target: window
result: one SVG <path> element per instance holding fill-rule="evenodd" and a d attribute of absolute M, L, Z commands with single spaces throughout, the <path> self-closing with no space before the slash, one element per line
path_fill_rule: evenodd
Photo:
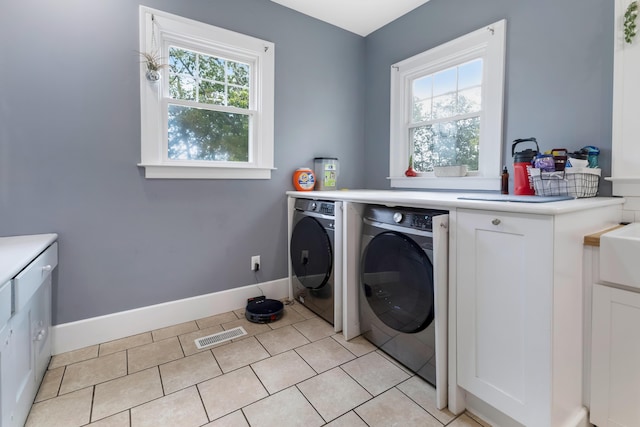
<path fill-rule="evenodd" d="M 498 190 L 500 186 L 502 143 L 502 125 L 505 35 L 506 22 L 503 20 L 489 26 L 395 64 L 391 68 L 391 106 L 390 167 L 392 187 L 482 190 Z M 466 165 L 469 172 L 465 178 L 435 178 L 434 166 Z M 404 172 L 409 166 L 410 158 L 418 177 L 404 177 Z"/>
<path fill-rule="evenodd" d="M 140 6 L 140 51 L 158 56 L 163 64 L 158 82 L 147 78 L 145 64 L 141 64 L 141 164 L 147 178 L 210 178 L 269 179 L 273 168 L 274 44 L 269 42 Z"/>

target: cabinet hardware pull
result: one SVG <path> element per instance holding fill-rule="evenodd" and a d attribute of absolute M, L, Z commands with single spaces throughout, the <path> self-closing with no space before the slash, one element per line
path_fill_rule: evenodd
<path fill-rule="evenodd" d="M 42 269 L 44 272 L 48 272 L 52 270 L 52 266 L 50 265 L 46 265 L 42 267 Z"/>
<path fill-rule="evenodd" d="M 499 225 L 501 222 L 501 220 L 497 218 L 495 218 L 490 222 L 494 225 Z"/>

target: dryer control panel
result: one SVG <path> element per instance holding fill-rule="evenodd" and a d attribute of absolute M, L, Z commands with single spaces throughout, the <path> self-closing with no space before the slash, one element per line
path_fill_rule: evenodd
<path fill-rule="evenodd" d="M 423 230 L 428 231 L 432 230 L 432 215 L 425 215 L 417 213 L 411 216 L 411 227 L 414 228 Z"/>
<path fill-rule="evenodd" d="M 432 231 L 433 223 L 433 217 L 439 215 L 448 214 L 448 212 L 439 210 L 401 207 L 395 207 L 391 208 L 374 205 L 369 205 L 365 211 L 364 218 L 376 222 L 387 224 L 393 224 L 402 227 L 426 231 Z"/>

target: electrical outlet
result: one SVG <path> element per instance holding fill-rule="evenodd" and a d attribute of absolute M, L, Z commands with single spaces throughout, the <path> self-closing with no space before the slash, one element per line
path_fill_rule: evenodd
<path fill-rule="evenodd" d="M 258 271 L 260 268 L 260 255 L 256 255 L 251 257 L 251 270 L 254 271 Z"/>

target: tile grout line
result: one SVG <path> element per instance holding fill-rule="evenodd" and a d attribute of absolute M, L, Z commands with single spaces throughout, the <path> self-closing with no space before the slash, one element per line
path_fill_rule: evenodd
<path fill-rule="evenodd" d="M 196 384 L 194 384 L 194 388 L 195 387 L 199 397 L 201 403 L 204 409 L 208 422 L 209 423 L 213 421 L 210 416 L 203 398 L 199 386 L 198 388 L 198 384 L 202 384 L 200 383 Z"/>
<path fill-rule="evenodd" d="M 91 403 L 89 413 L 89 423 L 93 422 L 92 421 L 93 412 L 95 400 L 96 387 L 95 386 L 92 386 L 92 390 Z"/>

